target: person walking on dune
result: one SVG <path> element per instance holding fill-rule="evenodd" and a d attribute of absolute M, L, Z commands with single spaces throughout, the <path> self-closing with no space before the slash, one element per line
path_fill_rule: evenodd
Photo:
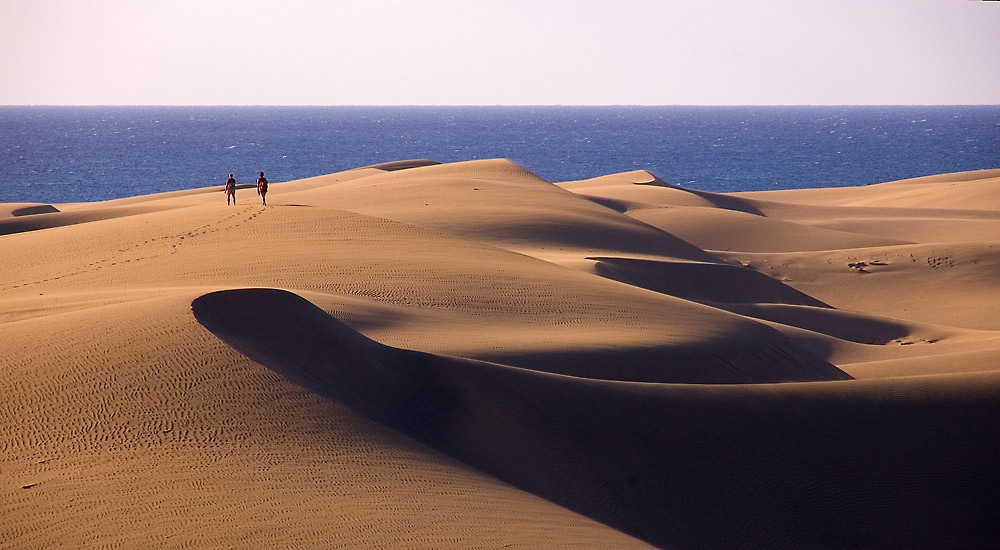
<path fill-rule="evenodd" d="M 225 191 L 227 195 L 227 205 L 230 204 L 230 197 L 232 200 L 232 204 L 235 205 L 236 203 L 235 197 L 236 185 L 236 181 L 232 173 L 230 173 L 226 181 L 225 186 Z"/>
<path fill-rule="evenodd" d="M 268 185 L 268 181 L 264 176 L 264 172 L 260 172 L 257 181 L 257 192 L 261 197 L 263 206 L 266 206 L 266 196 Z"/>

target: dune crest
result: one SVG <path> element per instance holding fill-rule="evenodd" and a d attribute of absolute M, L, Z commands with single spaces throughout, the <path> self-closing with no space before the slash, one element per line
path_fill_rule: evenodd
<path fill-rule="evenodd" d="M 996 495 L 1000 485 L 987 471 L 992 463 L 971 446 L 966 452 L 950 444 L 1000 437 L 1000 428 L 989 410 L 1000 404 L 1000 395 L 979 385 L 1000 380 L 1000 373 L 958 379 L 942 385 L 920 380 L 888 387 L 880 383 L 788 385 L 761 393 L 750 386 L 705 387 L 594 381 L 392 348 L 370 341 L 294 294 L 268 288 L 209 293 L 193 301 L 192 309 L 199 322 L 236 349 L 295 382 L 488 473 L 662 547 L 711 546 L 767 541 L 784 546 L 864 540 L 867 546 L 950 544 L 957 536 L 981 543 L 1000 533 L 1000 527 L 974 534 L 962 532 L 966 522 L 984 523 L 998 511 L 985 495 Z M 693 444 L 704 463 L 698 464 L 675 458 L 677 438 L 694 427 L 717 444 Z M 913 517 L 939 517 L 959 510 L 967 517 L 961 521 L 921 525 Z M 867 440 L 876 426 L 890 434 L 876 454 Z M 735 483 L 749 491 L 727 503 L 725 495 Z M 777 411 L 804 407 L 810 412 L 793 420 Z M 758 415 L 753 423 L 725 422 L 752 411 Z M 919 452 L 928 465 L 913 465 L 904 452 Z M 946 411 L 961 410 L 968 424 L 960 427 Z M 852 457 L 865 454 L 865 473 L 859 476 Z M 704 521 L 713 526 L 706 532 L 692 533 L 691 526 Z M 921 494 L 934 494 L 933 503 L 913 500 Z M 772 515 L 778 501 L 785 507 L 782 517 Z M 765 453 L 747 451 L 762 443 L 769 447 Z M 800 440 L 817 431 L 823 440 Z M 887 486 L 900 492 L 885 495 Z"/>

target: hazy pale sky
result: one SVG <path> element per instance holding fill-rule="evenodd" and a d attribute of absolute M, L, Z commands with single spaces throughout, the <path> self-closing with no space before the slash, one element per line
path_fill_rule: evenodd
<path fill-rule="evenodd" d="M 968 0 L 752 0 L 721 2 L 706 0 L 343 0 L 0 0 L 0 104 L 291 105 L 704 104 L 1000 104 L 1000 2 Z"/>

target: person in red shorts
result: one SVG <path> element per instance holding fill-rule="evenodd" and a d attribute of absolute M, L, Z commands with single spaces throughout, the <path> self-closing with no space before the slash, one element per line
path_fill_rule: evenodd
<path fill-rule="evenodd" d="M 262 204 L 266 206 L 266 196 L 268 185 L 268 181 L 264 176 L 264 172 L 260 172 L 257 181 L 257 189 L 258 195 L 260 195 L 262 199 Z"/>

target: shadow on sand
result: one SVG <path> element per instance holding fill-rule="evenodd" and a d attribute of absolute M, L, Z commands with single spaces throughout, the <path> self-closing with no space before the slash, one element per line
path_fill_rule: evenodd
<path fill-rule="evenodd" d="M 738 385 L 656 384 L 584 379 L 387 347 L 370 340 L 297 295 L 276 289 L 248 289 L 216 292 L 199 297 L 191 305 L 196 319 L 220 339 L 255 361 L 313 391 L 502 480 L 663 548 L 927 548 L 992 547 L 1000 537 L 1000 477 L 994 474 L 1000 459 L 1000 396 L 993 391 L 998 373 L 939 378 Z"/>

